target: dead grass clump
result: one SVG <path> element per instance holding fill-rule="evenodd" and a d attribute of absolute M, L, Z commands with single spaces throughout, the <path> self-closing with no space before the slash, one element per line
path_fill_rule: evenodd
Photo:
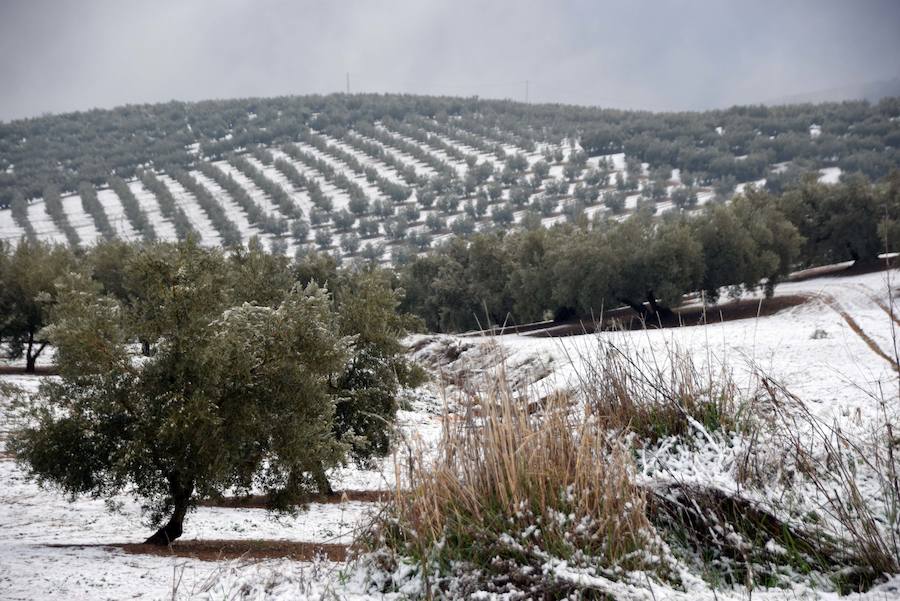
<path fill-rule="evenodd" d="M 533 598 L 561 598 L 575 585 L 558 580 L 546 567 L 548 560 L 560 560 L 610 578 L 620 579 L 629 571 L 640 570 L 670 579 L 666 550 L 647 518 L 645 493 L 632 482 L 633 465 L 630 453 L 618 437 L 613 437 L 587 413 L 574 410 L 567 398 L 550 397 L 542 411 L 529 411 L 529 404 L 502 387 L 492 399 L 476 399 L 481 410 L 478 416 L 470 410 L 464 420 L 447 425 L 435 459 L 429 466 L 416 462 L 410 466 L 408 487 L 400 490 L 375 530 L 374 547 L 387 547 L 394 555 L 413 559 L 428 587 L 439 589 L 451 574 L 466 574 L 474 590 L 502 593 L 516 591 Z M 455 578 L 452 585 L 458 587 L 467 578 Z M 472 591 L 456 589 L 452 595 L 462 595 Z"/>
<path fill-rule="evenodd" d="M 701 436 L 708 437 L 712 432 L 747 430 L 750 426 L 746 412 L 746 405 L 726 368 L 700 370 L 689 354 L 673 347 L 667 347 L 665 356 L 661 358 L 652 353 L 641 353 L 629 345 L 620 346 L 599 337 L 597 352 L 584 360 L 581 386 L 592 414 L 609 429 L 619 432 L 633 433 L 645 444 L 652 444 L 669 437 Z"/>

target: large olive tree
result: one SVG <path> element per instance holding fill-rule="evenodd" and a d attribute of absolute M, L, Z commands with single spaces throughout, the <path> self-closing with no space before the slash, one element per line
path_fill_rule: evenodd
<path fill-rule="evenodd" d="M 315 473 L 341 463 L 349 446 L 335 436 L 335 398 L 332 381 L 345 371 L 350 341 L 339 331 L 329 295 L 315 284 L 293 287 L 279 303 L 230 305 L 229 271 L 221 254 L 186 244 L 138 252 L 131 269 L 142 276 L 148 310 L 125 309 L 120 299 L 100 294 L 96 283 L 84 275 L 73 275 L 60 284 L 53 324 L 46 333 L 56 348 L 60 378 L 43 384 L 33 406 L 33 424 L 13 435 L 12 449 L 31 475 L 68 493 L 110 497 L 127 491 L 143 500 L 153 525 L 161 527 L 146 542 L 165 545 L 181 535 L 184 516 L 197 499 L 235 491 L 263 490 L 274 507 L 287 507 L 316 485 Z M 134 321 L 139 314 L 141 337 L 149 340 L 152 351 L 147 357 L 135 343 Z"/>

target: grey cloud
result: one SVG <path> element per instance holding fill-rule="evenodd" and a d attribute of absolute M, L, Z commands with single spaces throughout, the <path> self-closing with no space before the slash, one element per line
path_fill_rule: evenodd
<path fill-rule="evenodd" d="M 0 0 L 0 120 L 131 103 L 342 91 L 349 70 L 352 90 L 524 98 L 526 80 L 530 81 L 530 100 L 663 110 L 696 109 L 762 101 L 788 95 L 896 77 L 900 71 L 900 3 L 891 0 L 760 2 L 741 2 L 673 0 L 622 2 L 501 2 L 458 0 L 376 2 L 357 0 L 318 2 L 213 0 L 134 2 L 95 0 L 72 2 L 41 0 Z"/>

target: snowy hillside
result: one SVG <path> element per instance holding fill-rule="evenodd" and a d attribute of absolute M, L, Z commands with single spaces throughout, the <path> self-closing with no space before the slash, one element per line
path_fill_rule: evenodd
<path fill-rule="evenodd" d="M 338 255 L 402 262 L 451 235 L 610 217 L 621 220 L 639 208 L 660 214 L 693 209 L 756 186 L 779 192 L 806 173 L 817 173 L 820 183 L 837 184 L 843 173 L 861 171 L 873 180 L 884 175 L 897 163 L 890 135 L 896 128 L 892 107 L 800 106 L 774 113 L 739 110 L 696 114 L 688 121 L 665 114 L 624 113 L 574 107 L 534 107 L 434 98 L 332 96 L 325 99 L 291 98 L 253 102 L 228 101 L 218 111 L 206 106 L 148 107 L 160 113 L 159 120 L 133 122 L 131 112 L 103 127 L 81 115 L 47 116 L 48 123 L 29 137 L 36 124 L 13 122 L 0 130 L 0 240 L 14 245 L 24 237 L 89 246 L 106 238 L 176 240 L 193 234 L 206 246 L 245 244 L 256 236 L 266 248 L 291 255 L 308 245 Z M 858 154 L 853 119 L 862 119 L 860 111 L 868 111 L 886 145 L 878 157 Z M 55 140 L 67 127 L 88 127 L 87 132 L 110 137 L 87 153 Z M 101 124 L 118 114 L 118 109 L 90 116 Z M 168 119 L 187 123 L 173 130 L 165 125 Z M 835 150 L 839 140 L 851 148 L 842 155 Z"/>

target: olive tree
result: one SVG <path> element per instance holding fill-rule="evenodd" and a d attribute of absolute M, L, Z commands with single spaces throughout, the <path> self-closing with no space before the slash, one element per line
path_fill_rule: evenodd
<path fill-rule="evenodd" d="M 336 404 L 331 381 L 345 370 L 350 340 L 339 332 L 327 293 L 315 285 L 293 287 L 275 307 L 249 303 L 228 306 L 228 278 L 222 254 L 186 245 L 162 261 L 150 251 L 137 258 L 146 278 L 155 280 L 154 308 L 143 316 L 154 325 L 143 329 L 143 335 L 154 334 L 152 355 L 145 358 L 135 346 L 120 300 L 100 294 L 96 282 L 76 273 L 62 283 L 52 325 L 47 328 L 47 336 L 57 349 L 58 379 L 43 383 L 32 404 L 30 425 L 14 434 L 10 447 L 30 475 L 71 495 L 86 494 L 106 498 L 125 492 L 140 498 L 156 531 L 146 543 L 166 545 L 180 536 L 185 515 L 198 499 L 220 496 L 226 491 L 264 490 L 273 509 L 285 509 L 316 486 L 316 472 L 340 464 L 350 446 L 334 437 Z"/>
<path fill-rule="evenodd" d="M 42 331 L 47 322 L 48 309 L 54 304 L 56 295 L 55 280 L 75 267 L 75 260 L 71 252 L 64 247 L 23 239 L 13 250 L 5 245 L 0 249 L 0 339 L 6 346 L 7 356 L 12 359 L 26 358 L 26 373 L 34 373 L 37 359 L 49 344 Z"/>

